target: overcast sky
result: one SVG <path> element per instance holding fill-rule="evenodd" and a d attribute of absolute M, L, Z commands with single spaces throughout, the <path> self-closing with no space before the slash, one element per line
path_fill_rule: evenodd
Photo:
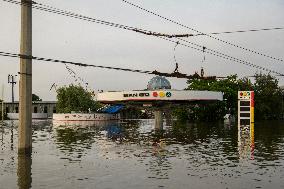
<path fill-rule="evenodd" d="M 171 72 L 175 69 L 174 54 L 174 48 L 175 44 L 158 38 L 107 26 L 88 22 L 37 10 L 33 10 L 33 56 L 68 60 L 90 64 L 121 67 L 146 70 L 157 70 L 163 72 Z M 128 0 L 134 3 L 203 32 L 215 32 L 278 27 L 284 27 L 284 0 L 278 0 L 150 0 Z M 68 10 L 91 17 L 163 33 L 192 33 L 192 31 L 166 21 L 137 9 L 119 0 L 39 0 L 35 2 L 47 4 L 61 9 Z M 224 76 L 237 73 L 240 77 L 252 75 L 258 71 L 256 69 L 210 55 L 206 55 L 206 61 L 202 63 L 203 54 L 193 49 L 177 46 L 175 54 L 181 73 L 192 74 L 203 66 L 207 75 Z M 84 68 L 69 66 L 89 84 L 89 88 L 96 91 L 144 89 L 152 75 L 125 72 L 95 68 Z M 216 35 L 216 37 L 265 54 L 284 59 L 284 30 L 258 32 Z M 59 86 L 67 85 L 74 82 L 64 65 L 37 61 L 33 61 L 33 93 L 37 94 L 44 100 L 56 100 L 56 92 L 49 89 L 54 82 Z M 19 53 L 20 41 L 20 6 L 0 1 L 0 51 Z M 271 60 L 225 44 L 204 36 L 190 37 L 188 40 L 250 62 L 271 69 L 284 73 L 284 63 Z M 11 101 L 11 88 L 7 83 L 7 74 L 16 74 L 19 70 L 19 59 L 13 58 L 0 57 L 0 92 L 4 84 L 5 91 L 4 96 L 6 101 Z M 174 89 L 182 89 L 186 87 L 186 79 L 169 79 Z M 18 82 L 15 88 L 15 96 L 18 100 Z M 281 85 L 284 85 L 284 78 L 278 77 Z"/>

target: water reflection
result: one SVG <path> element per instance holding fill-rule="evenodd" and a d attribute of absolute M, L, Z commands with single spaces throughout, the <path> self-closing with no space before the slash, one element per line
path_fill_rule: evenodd
<path fill-rule="evenodd" d="M 253 160 L 254 158 L 254 151 L 255 147 L 254 140 L 254 123 L 250 124 L 252 125 L 242 126 L 238 125 L 238 147 L 239 155 L 240 159 L 249 159 Z"/>
<path fill-rule="evenodd" d="M 32 159 L 31 154 L 26 154 L 24 155 L 18 155 L 18 166 L 17 170 L 18 180 L 18 188 L 21 189 L 28 189 L 32 187 L 32 171 L 31 173 Z"/>
<path fill-rule="evenodd" d="M 166 140 L 163 132 L 159 131 L 156 130 L 155 136 L 154 134 L 152 140 L 151 154 L 151 158 L 146 164 L 145 162 L 146 167 L 150 167 L 147 170 L 152 174 L 149 174 L 148 178 L 159 179 L 169 179 L 169 172 L 172 168 L 171 162 L 169 161 L 170 155 L 169 157 L 169 152 L 166 148 Z"/>
<path fill-rule="evenodd" d="M 10 147 L 13 152 L 14 148 L 14 121 L 12 121 L 11 126 L 11 136 L 10 141 L 11 147 Z"/>
<path fill-rule="evenodd" d="M 123 138 L 123 133 L 120 126 L 120 123 L 116 121 L 93 121 L 79 122 L 81 121 L 75 122 L 57 122 L 53 122 L 53 124 L 55 133 L 56 143 L 61 152 L 62 152 L 68 157 L 61 157 L 61 159 L 66 159 L 72 162 L 81 161 L 81 158 L 88 153 L 88 152 L 92 147 L 95 142 L 103 141 L 101 139 L 105 137 L 114 142 L 118 141 L 122 142 Z"/>
<path fill-rule="evenodd" d="M 115 123 L 111 123 L 107 126 L 106 127 L 106 134 L 107 132 L 106 136 L 113 141 L 119 141 L 119 143 L 122 143 L 124 134 L 122 129 L 120 125 L 121 124 L 117 122 Z"/>
<path fill-rule="evenodd" d="M 219 188 L 254 188 L 258 187 L 269 188 L 283 188 L 284 171 L 284 129 L 282 123 L 266 123 L 256 125 L 254 130 L 244 129 L 239 133 L 237 125 L 225 125 L 221 123 L 190 123 L 174 122 L 164 126 L 162 130 L 154 130 L 154 120 L 128 120 L 124 122 L 85 122 L 53 123 L 49 121 L 33 122 L 33 152 L 32 157 L 18 157 L 16 148 L 17 144 L 17 122 L 7 122 L 5 126 L 0 128 L 1 135 L 0 140 L 1 149 L 0 154 L 0 182 L 6 184 L 8 188 L 16 188 L 17 184 L 14 180 L 18 180 L 18 188 L 91 188 L 95 185 L 99 188 L 156 188 L 162 187 L 167 188 L 186 188 L 189 184 L 194 188 L 206 188 L 210 187 Z M 18 165 L 14 162 L 14 158 L 18 161 Z"/>
<path fill-rule="evenodd" d="M 0 126 L 1 136 L 1 147 L 4 146 L 4 122 L 0 122 Z"/>

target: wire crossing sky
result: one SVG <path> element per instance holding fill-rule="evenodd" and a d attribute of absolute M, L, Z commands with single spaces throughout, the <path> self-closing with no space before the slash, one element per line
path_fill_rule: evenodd
<path fill-rule="evenodd" d="M 127 5 L 121 1 L 87 0 L 83 2 L 72 0 L 68 1 L 62 0 L 39 0 L 33 5 L 45 10 L 50 10 L 55 8 L 54 12 L 65 14 L 76 13 L 73 18 L 84 18 L 86 22 L 34 9 L 33 14 L 33 54 L 38 56 L 55 58 L 59 60 L 78 61 L 90 64 L 96 62 L 100 65 L 108 67 L 129 68 L 136 70 L 156 70 L 166 73 L 171 73 L 175 67 L 175 62 L 178 62 L 180 73 L 192 74 L 200 69 L 203 58 L 202 48 L 206 47 L 206 61 L 202 64 L 206 75 L 226 76 L 232 74 L 237 74 L 241 77 L 255 74 L 261 67 L 264 73 L 274 71 L 281 74 L 284 70 L 283 64 L 274 60 L 238 49 L 204 36 L 193 37 L 188 29 L 167 22 Z M 199 2 L 195 1 L 133 0 L 133 3 L 156 11 L 160 14 L 172 19 L 210 35 L 215 35 L 225 30 L 225 34 L 219 34 L 218 38 L 269 56 L 281 58 L 284 46 L 283 30 L 281 29 L 284 24 L 283 2 L 278 0 L 272 0 L 268 2 L 245 1 L 231 2 L 221 0 L 217 2 L 206 0 Z M 89 87 L 95 90 L 113 90 L 144 89 L 148 81 L 153 76 L 143 74 L 131 73 L 72 67 L 70 66 L 79 76 L 89 83 Z M 64 65 L 42 64 L 34 59 L 33 64 L 33 91 L 45 100 L 55 100 L 54 91 L 49 91 L 50 86 L 55 82 L 57 86 L 69 84 L 72 79 Z M 3 1 L 0 4 L 0 20 L 2 27 L 0 33 L 0 51 L 19 53 L 20 15 L 20 7 Z M 0 85 L 5 84 L 5 99 L 10 100 L 10 89 L 6 82 L 8 74 L 16 74 L 19 70 L 19 60 L 15 59 L 0 57 L 1 67 L 0 72 Z M 182 89 L 186 87 L 185 80 L 170 78 L 173 88 Z M 177 38 L 164 35 L 180 35 L 182 34 L 190 35 L 185 38 Z M 148 35 L 132 30 L 134 29 L 141 31 L 154 33 L 154 35 Z M 95 19 L 103 24 L 93 24 L 88 21 Z M 177 41 L 181 42 L 179 47 L 172 52 Z M 245 64 L 252 64 L 259 67 L 250 66 Z M 283 79 L 279 77 L 281 85 Z M 125 31 L 124 26 L 130 29 Z M 5 1 L 15 2 L 14 0 Z"/>
<path fill-rule="evenodd" d="M 63 10 L 47 5 L 41 4 L 43 3 L 32 2 L 32 5 L 26 3 L 22 3 L 17 1 L 11 0 L 4 0 L 2 1 L 9 2 L 15 4 L 29 6 L 31 6 L 36 9 L 44 11 L 61 15 L 86 21 L 88 21 L 113 27 L 117 27 L 119 28 L 137 32 L 142 33 L 146 35 L 152 35 L 171 42 L 175 42 L 174 41 L 165 39 L 164 37 L 173 38 L 173 37 L 195 46 L 200 47 L 203 49 L 204 47 L 198 44 L 182 39 L 181 38 L 181 37 L 185 37 L 194 36 L 191 34 L 177 34 L 171 35 L 159 33 L 157 33 L 145 30 L 139 29 L 133 27 L 115 23 L 85 16 L 70 12 L 70 11 Z M 217 51 L 215 50 L 209 49 L 208 48 L 209 52 L 206 51 L 206 53 L 235 62 L 239 63 L 256 68 L 260 70 L 266 71 L 270 73 L 274 73 L 280 75 L 284 75 L 279 72 L 253 64 L 225 54 Z M 194 48 L 194 47 L 182 44 L 182 46 L 191 48 L 200 51 L 200 49 Z M 177 63 L 175 56 L 174 57 L 175 63 Z M 206 34 L 200 33 L 204 36 Z M 136 6 L 136 5 L 129 3 L 132 5 Z M 174 52 L 176 48 L 176 46 L 175 45 Z M 124 1 L 128 3 L 130 2 Z M 178 45 L 179 41 L 177 41 Z M 146 9 L 141 8 L 144 10 Z M 204 50 L 201 51 L 205 52 Z"/>
<path fill-rule="evenodd" d="M 209 34 L 204 33 L 191 27 L 185 25 L 166 17 L 160 15 L 156 13 L 142 7 L 125 0 L 121 0 L 124 2 L 130 5 L 146 12 L 163 19 L 165 20 L 173 23 L 188 29 L 198 33 L 198 34 L 206 36 L 226 44 L 236 47 L 249 52 L 253 53 L 269 58 L 279 61 L 283 62 L 283 59 L 281 58 L 276 58 L 272 56 L 268 55 L 252 50 L 245 47 L 240 46 L 228 41 L 223 40 L 219 38 L 213 36 Z"/>

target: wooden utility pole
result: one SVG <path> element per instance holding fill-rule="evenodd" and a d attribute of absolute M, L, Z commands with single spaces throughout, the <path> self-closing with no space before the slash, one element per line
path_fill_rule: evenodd
<path fill-rule="evenodd" d="M 20 77 L 19 102 L 20 106 L 19 117 L 19 126 L 18 130 L 19 134 L 18 143 L 18 154 L 26 153 L 30 153 L 32 149 L 32 59 L 28 56 L 32 56 L 32 0 L 21 0 L 22 5 L 21 6 L 21 37 L 20 54 L 23 55 L 20 60 Z"/>

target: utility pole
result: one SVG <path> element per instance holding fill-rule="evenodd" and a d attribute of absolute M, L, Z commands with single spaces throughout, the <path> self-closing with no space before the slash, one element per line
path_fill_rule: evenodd
<path fill-rule="evenodd" d="M 2 106 L 0 107 L 2 107 L 1 111 L 2 115 L 2 122 L 4 119 L 4 85 L 2 85 L 2 100 L 1 98 L 2 102 Z"/>
<path fill-rule="evenodd" d="M 9 74 L 8 77 L 8 83 L 12 85 L 12 113 L 14 113 L 14 86 L 17 82 L 13 79 L 18 75 L 13 75 Z"/>
<path fill-rule="evenodd" d="M 31 60 L 32 52 L 32 0 L 21 0 L 21 37 L 20 54 L 22 55 L 20 61 L 20 73 L 19 106 L 20 104 L 19 113 L 19 126 L 18 130 L 19 134 L 18 143 L 18 154 L 27 154 L 31 153 L 32 147 L 32 58 Z"/>

